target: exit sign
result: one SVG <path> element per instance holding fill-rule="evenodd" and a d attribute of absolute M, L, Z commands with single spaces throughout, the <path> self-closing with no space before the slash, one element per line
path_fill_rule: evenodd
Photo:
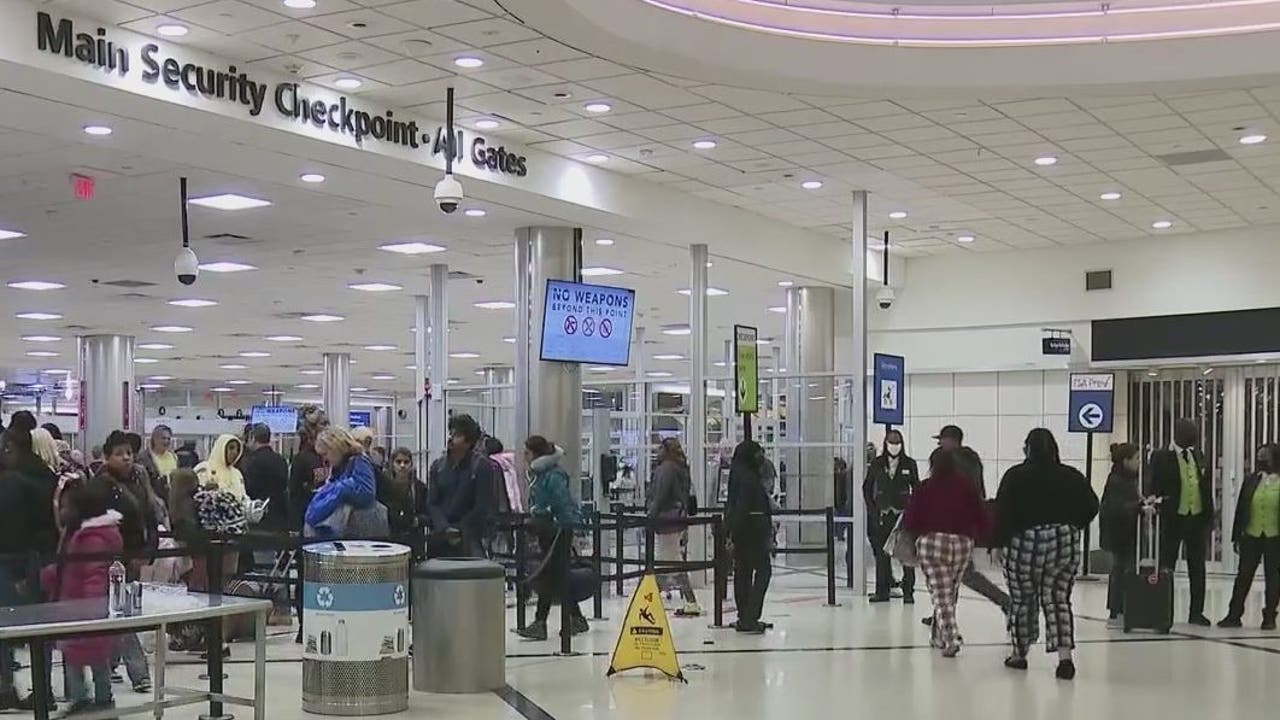
<path fill-rule="evenodd" d="M 74 197 L 79 200 L 88 201 L 94 198 L 96 184 L 94 178 L 89 176 L 76 173 L 71 175 Z"/>
<path fill-rule="evenodd" d="M 1046 337 L 1042 339 L 1042 355 L 1071 355 L 1072 350 L 1071 337 Z"/>

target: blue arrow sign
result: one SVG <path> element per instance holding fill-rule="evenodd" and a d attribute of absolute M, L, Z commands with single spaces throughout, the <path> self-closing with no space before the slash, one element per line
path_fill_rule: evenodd
<path fill-rule="evenodd" d="M 1070 375 L 1068 429 L 1072 433 L 1111 433 L 1113 428 L 1114 390 L 1114 374 L 1080 373 Z"/>

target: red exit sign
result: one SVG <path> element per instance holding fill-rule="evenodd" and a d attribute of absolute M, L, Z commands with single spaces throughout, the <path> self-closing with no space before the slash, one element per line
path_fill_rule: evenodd
<path fill-rule="evenodd" d="M 76 173 L 71 175 L 74 197 L 79 200 L 88 201 L 93 199 L 95 192 L 95 179 L 89 176 Z"/>

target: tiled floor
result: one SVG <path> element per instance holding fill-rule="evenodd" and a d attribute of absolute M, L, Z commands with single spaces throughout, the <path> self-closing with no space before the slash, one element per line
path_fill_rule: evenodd
<path fill-rule="evenodd" d="M 1230 632 L 1202 631 L 1179 625 L 1171 636 L 1109 632 L 1098 618 L 1104 616 L 1105 583 L 1080 584 L 1077 591 L 1079 677 L 1071 684 L 1053 679 L 1054 659 L 1036 651 L 1029 673 L 1016 673 L 1000 666 L 1006 651 L 1001 613 L 979 597 L 964 598 L 959 619 L 968 644 L 959 658 L 947 661 L 930 650 L 919 618 L 929 610 L 925 595 L 913 609 L 898 603 L 872 606 L 841 591 L 839 608 L 826 607 L 822 580 L 810 574 L 780 575 L 766 612 L 778 629 L 762 638 L 709 629 L 707 619 L 671 619 L 688 681 L 684 686 L 644 672 L 605 678 L 622 603 L 606 602 L 608 620 L 595 622 L 589 635 L 575 639 L 576 658 L 555 656 L 556 642 L 527 643 L 510 636 L 508 678 L 511 687 L 535 706 L 523 715 L 495 694 L 453 697 L 412 694 L 408 718 L 487 720 L 518 718 L 661 720 L 669 718 L 816 718 L 831 714 L 849 717 L 1048 720 L 1062 718 L 1244 720 L 1280 718 L 1280 634 L 1260 632 L 1256 595 L 1246 629 Z M 269 720 L 294 720 L 308 716 L 299 710 L 300 669 L 291 635 L 273 638 L 268 678 Z M 227 687 L 230 692 L 249 694 L 252 684 L 251 646 L 236 646 Z M 1216 618 L 1226 606 L 1227 583 L 1214 580 L 1210 602 Z M 171 680 L 195 685 L 199 666 L 170 666 Z M 195 720 L 197 709 L 173 711 L 167 717 Z M 1185 607 L 1185 587 L 1179 589 L 1179 607 Z M 239 718 L 251 717 L 249 711 L 234 709 Z"/>

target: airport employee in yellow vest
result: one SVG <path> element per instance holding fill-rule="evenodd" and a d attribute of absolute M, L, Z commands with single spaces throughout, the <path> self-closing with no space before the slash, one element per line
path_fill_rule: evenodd
<path fill-rule="evenodd" d="M 1152 452 L 1149 475 L 1154 494 L 1161 497 L 1162 523 L 1161 564 L 1172 571 L 1181 552 L 1184 547 L 1190 586 L 1190 605 L 1187 622 L 1200 626 L 1210 626 L 1211 622 L 1204 614 L 1206 583 L 1206 552 L 1215 517 L 1213 501 L 1211 473 L 1199 448 L 1200 431 L 1196 422 L 1181 418 L 1175 423 L 1173 442 L 1170 447 Z"/>
<path fill-rule="evenodd" d="M 1237 503 L 1232 537 L 1239 554 L 1239 567 L 1228 614 L 1218 625 L 1224 628 L 1242 628 L 1245 602 L 1250 592 L 1257 568 L 1261 564 L 1263 568 L 1265 589 L 1261 629 L 1276 630 L 1277 608 L 1280 603 L 1280 474 L 1280 445 L 1270 444 L 1258 449 L 1255 472 L 1244 479 Z"/>

